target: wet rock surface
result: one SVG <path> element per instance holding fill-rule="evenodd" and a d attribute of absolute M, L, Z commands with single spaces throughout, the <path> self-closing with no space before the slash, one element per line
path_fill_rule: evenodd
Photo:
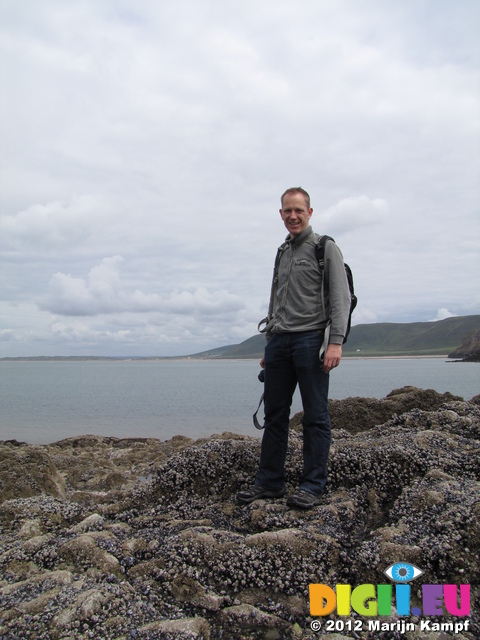
<path fill-rule="evenodd" d="M 477 397 L 471 401 L 409 387 L 392 392 L 384 401 L 352 398 L 332 404 L 333 437 L 327 489 L 321 505 L 307 512 L 287 508 L 286 499 L 258 501 L 245 507 L 236 503 L 235 492 L 251 483 L 257 467 L 260 439 L 227 433 L 195 441 L 181 436 L 166 442 L 152 439 L 121 439 L 86 436 L 43 446 L 8 442 L 0 443 L 0 638 L 86 638 L 103 639 L 233 638 L 319 638 L 323 633 L 311 631 L 311 620 L 324 620 L 310 617 L 308 584 L 387 584 L 383 570 L 399 560 L 413 564 L 425 572 L 412 583 L 412 606 L 421 607 L 421 584 L 471 584 L 470 630 L 455 634 L 456 640 L 480 638 L 478 611 L 480 591 L 480 408 Z M 449 637 L 448 632 L 368 631 L 366 617 L 362 630 L 344 629 L 325 637 L 431 640 Z M 289 493 L 295 489 L 301 469 L 302 436 L 299 416 L 294 416 L 286 467 Z M 398 620 L 394 608 L 389 623 Z"/>

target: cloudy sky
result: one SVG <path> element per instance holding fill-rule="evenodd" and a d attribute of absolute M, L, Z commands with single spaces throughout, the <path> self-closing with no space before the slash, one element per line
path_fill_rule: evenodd
<path fill-rule="evenodd" d="M 334 236 L 354 273 L 359 302 L 353 323 L 425 321 L 480 313 L 479 287 L 480 121 L 480 2 L 474 0 L 71 0 L 0 0 L 0 252 L 0 356 L 39 355 L 182 355 L 241 341 L 255 334 L 257 323 L 266 313 L 275 250 L 287 234 L 279 215 L 279 196 L 287 187 L 302 185 L 312 196 L 314 230 Z"/>

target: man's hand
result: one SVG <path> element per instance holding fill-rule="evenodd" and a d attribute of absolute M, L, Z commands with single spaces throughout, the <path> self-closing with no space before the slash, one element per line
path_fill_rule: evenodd
<path fill-rule="evenodd" d="M 342 346 L 339 344 L 329 344 L 326 351 L 324 359 L 323 367 L 324 373 L 329 373 L 333 368 L 337 367 L 340 363 L 341 358 L 342 354 Z"/>

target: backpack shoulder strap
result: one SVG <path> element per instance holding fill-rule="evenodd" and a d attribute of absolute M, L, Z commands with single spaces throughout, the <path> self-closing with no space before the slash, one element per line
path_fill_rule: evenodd
<path fill-rule="evenodd" d="M 315 244 L 315 255 L 318 265 L 320 271 L 321 281 L 321 297 L 324 316 L 326 311 L 325 304 L 325 288 L 328 292 L 328 283 L 325 279 L 325 246 L 328 240 L 334 242 L 333 238 L 327 235 L 324 235 L 319 237 Z M 326 331 L 325 336 L 325 340 L 322 349 L 325 350 L 328 342 L 328 336 Z"/>
<path fill-rule="evenodd" d="M 266 333 L 270 327 L 271 315 L 273 310 L 275 306 L 276 294 L 276 287 L 278 279 L 278 273 L 281 257 L 288 243 L 286 240 L 278 249 L 275 259 L 271 289 L 270 299 L 269 310 L 268 316 L 261 320 L 258 324 L 258 331 L 261 333 Z"/>
<path fill-rule="evenodd" d="M 324 235 L 319 238 L 315 244 L 315 255 L 320 268 L 320 269 L 324 269 L 324 260 L 325 248 L 326 242 L 330 240 L 330 241 L 335 242 L 333 238 L 327 235 Z"/>
<path fill-rule="evenodd" d="M 282 255 L 288 243 L 286 240 L 280 247 L 278 247 L 274 265 L 274 280 L 277 278 L 280 261 Z"/>

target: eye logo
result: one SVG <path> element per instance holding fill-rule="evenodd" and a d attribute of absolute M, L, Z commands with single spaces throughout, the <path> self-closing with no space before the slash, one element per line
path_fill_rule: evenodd
<path fill-rule="evenodd" d="M 404 583 L 408 582 L 418 577 L 424 573 L 423 571 L 414 565 L 404 562 L 391 564 L 384 572 L 387 577 L 391 580 L 395 582 Z"/>

